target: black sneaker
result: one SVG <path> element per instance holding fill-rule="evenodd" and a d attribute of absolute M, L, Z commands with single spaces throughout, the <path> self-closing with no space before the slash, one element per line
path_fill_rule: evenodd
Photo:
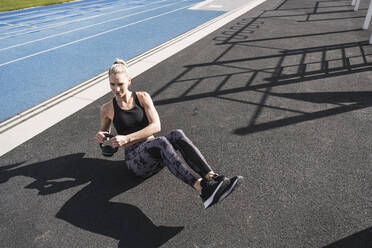
<path fill-rule="evenodd" d="M 202 179 L 200 183 L 202 188 L 200 198 L 201 196 L 204 206 L 204 208 L 207 208 L 215 203 L 216 203 L 215 197 L 216 193 L 220 190 L 221 186 L 224 184 L 224 180 L 219 181 Z"/>
<path fill-rule="evenodd" d="M 225 176 L 217 174 L 218 173 L 214 173 L 212 177 L 212 180 L 219 182 L 225 178 Z"/>
<path fill-rule="evenodd" d="M 225 178 L 225 181 L 229 181 L 225 183 L 223 189 L 221 186 L 221 192 L 220 190 L 218 195 L 217 193 L 215 196 L 217 198 L 217 202 L 221 202 L 224 199 L 231 193 L 234 192 L 232 191 L 238 187 L 243 178 L 242 176 L 235 176 L 231 179 Z"/>

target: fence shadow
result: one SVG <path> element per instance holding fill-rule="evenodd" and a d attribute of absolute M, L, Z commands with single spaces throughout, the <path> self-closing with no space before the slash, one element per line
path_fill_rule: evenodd
<path fill-rule="evenodd" d="M 345 238 L 324 247 L 322 248 L 351 248 L 349 247 L 358 248 L 368 248 L 372 247 L 372 227 L 371 227 Z"/>
<path fill-rule="evenodd" d="M 248 116 L 247 126 L 232 130 L 236 135 L 244 135 L 303 122 L 370 107 L 372 106 L 372 102 L 368 96 L 372 92 L 368 91 L 349 92 L 349 90 L 342 92 L 316 92 L 309 94 L 298 92 L 294 94 L 290 92 L 279 94 L 273 94 L 275 88 L 281 86 L 299 85 L 303 83 L 321 79 L 333 78 L 345 75 L 350 75 L 372 70 L 372 50 L 367 40 L 348 42 L 330 40 L 329 44 L 316 46 L 316 42 L 309 47 L 310 42 L 305 42 L 302 48 L 294 48 L 289 44 L 327 35 L 349 35 L 355 32 L 360 32 L 361 28 L 341 28 L 331 31 L 319 31 L 315 33 L 308 32 L 296 35 L 286 35 L 262 37 L 262 33 L 269 32 L 268 28 L 262 32 L 258 39 L 254 34 L 264 28 L 268 21 L 267 17 L 263 18 L 265 11 L 253 18 L 241 18 L 228 27 L 218 35 L 214 37 L 215 45 L 219 51 L 210 62 L 184 65 L 183 71 L 152 94 L 155 99 L 154 104 L 161 105 L 184 102 L 213 97 L 230 101 L 236 101 L 253 106 L 255 110 Z M 297 110 L 295 106 L 281 108 L 267 104 L 269 98 L 274 96 L 304 102 L 312 102 L 308 99 L 321 99 L 325 101 L 329 96 L 335 106 L 314 113 L 311 109 L 304 111 Z M 285 111 L 298 114 L 298 115 L 257 124 L 258 119 L 264 108 L 272 110 Z M 260 100 L 256 101 L 248 100 L 244 101 L 226 97 L 228 95 L 242 92 L 260 94 Z M 167 98 L 159 99 L 160 95 L 169 89 L 173 93 Z M 321 1 L 313 1 L 315 12 Z M 257 56 L 254 49 L 261 49 L 264 53 Z M 279 8 L 284 6 L 289 1 L 283 1 Z M 204 89 L 196 93 L 195 88 Z M 346 98 L 350 98 L 349 102 L 342 102 Z M 281 46 L 276 45 L 279 39 Z M 237 48 L 239 53 L 233 52 Z M 270 11 L 281 10 L 277 8 Z M 240 78 L 238 83 L 235 78 Z M 176 96 L 174 92 L 180 92 Z M 253 51 L 254 55 L 249 56 Z M 216 85 L 211 91 L 212 86 Z"/>
<path fill-rule="evenodd" d="M 234 130 L 235 134 L 243 135 L 316 119 L 370 107 L 372 106 L 371 91 L 353 92 L 339 92 L 289 93 L 276 94 L 271 91 L 276 87 L 287 85 L 303 83 L 309 81 L 353 74 L 372 70 L 372 62 L 367 58 L 370 54 L 366 49 L 369 45 L 367 41 L 315 47 L 288 50 L 277 52 L 273 55 L 259 56 L 240 59 L 226 60 L 220 60 L 208 63 L 187 65 L 185 71 L 177 78 L 168 83 L 164 88 L 154 94 L 155 96 L 170 87 L 178 83 L 184 83 L 195 82 L 179 96 L 155 101 L 156 106 L 179 102 L 185 102 L 210 97 L 222 98 L 223 96 L 241 92 L 262 92 L 261 102 L 252 102 L 246 101 L 245 103 L 257 107 L 249 122 L 248 126 Z M 260 124 L 254 124 L 264 108 L 277 109 L 265 103 L 270 96 L 295 99 L 295 100 L 321 103 L 325 102 L 337 104 L 334 108 L 313 112 L 302 112 L 297 116 Z M 203 67 L 207 69 L 219 66 L 221 73 L 217 75 L 194 77 L 187 79 L 182 78 L 196 70 L 201 70 Z M 193 94 L 192 90 L 204 81 L 213 79 L 220 81 L 213 91 Z M 231 79 L 236 76 L 246 77 L 245 86 L 223 89 L 224 85 L 233 84 Z M 295 57 L 298 63 L 289 65 L 284 63 L 287 59 Z M 262 66 L 266 60 L 275 60 L 275 66 Z M 347 55 L 348 48 L 360 51 L 357 55 Z M 282 108 L 283 111 L 296 112 L 296 108 Z M 222 71 L 235 68 L 237 72 L 224 73 Z M 251 65 L 258 65 L 262 67 L 257 69 Z M 327 58 L 331 52 L 334 58 Z M 312 62 L 306 62 L 307 58 L 311 58 Z M 258 75 L 264 75 L 257 81 Z M 346 104 L 345 99 L 349 99 Z"/>

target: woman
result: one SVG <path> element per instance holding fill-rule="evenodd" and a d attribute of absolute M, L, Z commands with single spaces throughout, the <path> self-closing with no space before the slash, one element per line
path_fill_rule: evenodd
<path fill-rule="evenodd" d="M 198 191 L 202 199 L 205 208 L 223 200 L 227 195 L 231 193 L 238 183 L 243 177 L 237 176 L 230 179 L 226 177 L 215 174 L 200 152 L 185 134 L 180 130 L 175 130 L 164 136 L 155 138 L 154 134 L 160 132 L 161 128 L 159 116 L 156 110 L 149 94 L 145 92 L 133 92 L 128 89 L 131 83 L 131 81 L 126 64 L 123 60 L 117 58 L 109 70 L 109 79 L 111 90 L 115 96 L 112 101 L 105 103 L 101 108 L 101 127 L 96 136 L 96 142 L 102 143 L 107 139 L 104 135 L 111 132 L 111 124 L 113 123 L 118 135 L 112 138 L 111 142 L 114 147 L 125 147 L 125 161 L 126 165 L 135 175 L 146 178 L 156 173 L 165 166 L 178 178 Z M 189 171 L 187 167 L 180 158 L 176 150 L 180 152 L 187 163 L 192 170 L 199 174 L 201 178 L 197 178 Z"/>

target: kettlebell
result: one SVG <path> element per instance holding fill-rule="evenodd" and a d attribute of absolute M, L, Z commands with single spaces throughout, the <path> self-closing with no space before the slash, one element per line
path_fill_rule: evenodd
<path fill-rule="evenodd" d="M 103 143 L 100 143 L 99 145 L 101 149 L 102 153 L 103 156 L 110 157 L 114 155 L 114 152 L 115 154 L 118 150 L 118 147 L 114 147 L 111 145 L 103 145 Z M 114 135 L 108 133 L 104 133 L 105 137 L 111 138 L 110 139 L 114 137 Z"/>

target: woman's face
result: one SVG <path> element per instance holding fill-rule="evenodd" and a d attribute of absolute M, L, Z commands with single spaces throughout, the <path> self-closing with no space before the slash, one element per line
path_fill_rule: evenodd
<path fill-rule="evenodd" d="M 125 74 L 127 73 L 119 73 L 115 74 L 111 74 L 109 77 L 110 86 L 112 91 L 115 96 L 121 97 L 125 96 L 128 91 L 128 88 L 131 82 L 130 78 Z"/>

